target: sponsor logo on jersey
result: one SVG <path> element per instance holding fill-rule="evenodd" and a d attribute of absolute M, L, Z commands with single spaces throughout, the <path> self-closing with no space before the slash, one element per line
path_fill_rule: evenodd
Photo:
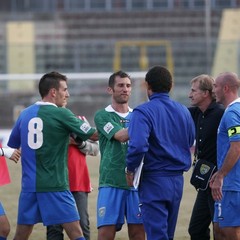
<path fill-rule="evenodd" d="M 89 124 L 85 123 L 83 123 L 80 127 L 81 130 L 85 133 L 87 133 L 91 128 Z"/>
<path fill-rule="evenodd" d="M 122 119 L 121 118 L 120 123 L 129 123 L 130 122 L 129 119 Z"/>
<path fill-rule="evenodd" d="M 105 128 L 103 128 L 106 133 L 109 134 L 110 132 L 114 127 L 112 124 L 113 123 L 108 122 L 104 127 Z"/>

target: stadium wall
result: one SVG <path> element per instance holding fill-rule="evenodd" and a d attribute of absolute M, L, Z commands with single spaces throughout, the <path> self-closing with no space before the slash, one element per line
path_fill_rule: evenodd
<path fill-rule="evenodd" d="M 75 73 L 93 73 L 98 74 L 104 72 L 110 73 L 115 70 L 114 66 L 117 44 L 122 41 L 133 42 L 140 42 L 140 45 L 127 45 L 121 48 L 120 55 L 121 68 L 128 72 L 146 72 L 147 68 L 156 64 L 168 66 L 169 58 L 166 46 L 162 45 L 144 45 L 144 43 L 165 41 L 169 43 L 171 50 L 172 68 L 175 84 L 175 89 L 172 94 L 175 99 L 187 105 L 188 101 L 187 95 L 191 78 L 202 73 L 211 73 L 221 22 L 222 10 L 211 9 L 210 26 L 210 39 L 206 40 L 206 18 L 204 9 L 197 10 L 172 9 L 167 11 L 104 12 L 83 12 L 79 13 L 69 12 L 43 13 L 29 13 L 0 14 L 0 73 L 32 73 L 41 75 L 50 71 L 59 71 L 66 74 Z M 0 109 L 1 113 L 0 127 L 8 127 L 12 125 L 14 120 L 14 113 L 21 109 L 17 106 L 26 106 L 34 102 L 38 97 L 36 85 L 37 80 L 22 79 L 21 81 L 18 78 L 6 81 L 0 81 Z M 106 96 L 105 89 L 108 77 L 100 79 L 83 81 L 79 79 L 73 80 L 74 84 L 70 84 L 71 99 L 68 106 L 75 112 L 85 113 L 92 122 L 92 113 L 98 108 L 105 106 L 109 100 Z M 9 35 L 11 26 L 15 26 L 15 34 Z M 211 51 L 207 53 L 207 46 L 210 42 Z M 24 27 L 29 25 L 29 31 Z M 26 37 L 24 42 L 22 36 Z M 82 93 L 84 88 L 86 92 Z"/>

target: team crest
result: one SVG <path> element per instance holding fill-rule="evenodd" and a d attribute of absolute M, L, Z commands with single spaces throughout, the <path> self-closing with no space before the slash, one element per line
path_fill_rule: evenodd
<path fill-rule="evenodd" d="M 103 217 L 105 215 L 106 209 L 105 207 L 101 207 L 100 209 L 99 207 L 98 213 L 99 217 Z"/>
<path fill-rule="evenodd" d="M 203 175 L 207 174 L 210 169 L 210 167 L 208 165 L 204 164 L 202 164 L 200 168 L 200 173 Z"/>

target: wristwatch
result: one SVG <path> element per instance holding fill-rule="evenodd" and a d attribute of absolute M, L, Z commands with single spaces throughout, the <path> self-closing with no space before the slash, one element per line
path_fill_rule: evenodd
<path fill-rule="evenodd" d="M 135 175 L 134 174 L 134 172 L 129 171 L 126 166 L 125 170 L 125 174 L 131 176 Z"/>

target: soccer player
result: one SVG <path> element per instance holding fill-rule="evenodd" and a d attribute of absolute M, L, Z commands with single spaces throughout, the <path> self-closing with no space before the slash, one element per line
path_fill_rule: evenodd
<path fill-rule="evenodd" d="M 98 111 L 95 115 L 94 121 L 99 133 L 99 142 L 101 157 L 100 165 L 99 188 L 97 203 L 97 216 L 98 240 L 113 240 L 115 237 L 116 231 L 120 231 L 126 218 L 128 225 L 128 235 L 131 240 L 145 240 L 145 234 L 142 222 L 141 214 L 139 211 L 139 203 L 138 192 L 134 189 L 128 187 L 125 176 L 127 143 L 128 139 L 127 127 L 129 123 L 132 110 L 128 105 L 129 98 L 131 93 L 131 86 L 132 88 L 130 77 L 124 71 L 119 71 L 110 75 L 108 86 L 108 92 L 112 98 L 112 103 L 105 108 Z"/>
<path fill-rule="evenodd" d="M 70 190 L 72 193 L 76 202 L 77 207 L 80 218 L 80 225 L 82 229 L 84 236 L 86 240 L 90 240 L 90 226 L 88 210 L 88 195 L 92 190 L 88 168 L 86 160 L 86 155 L 97 156 L 99 153 L 99 146 L 98 141 L 93 141 L 89 140 L 83 141 L 79 140 L 74 134 L 70 138 L 69 146 L 68 151 L 68 162 L 69 180 Z M 63 240 L 64 238 L 63 229 L 61 225 L 51 225 L 47 227 L 47 240 Z M 79 118 L 88 123 L 87 119 L 83 116 L 78 116 Z"/>
<path fill-rule="evenodd" d="M 214 223 L 214 227 L 220 228 L 220 235 L 217 239 L 232 240 L 240 240 L 240 234 L 240 178 L 239 176 L 240 168 L 240 100 L 239 95 L 240 81 L 236 73 L 229 72 L 224 72 L 216 77 L 214 85 L 214 92 L 216 96 L 216 101 L 223 104 L 226 110 L 225 110 L 218 128 L 217 139 L 217 159 L 218 171 L 213 176 L 210 182 L 210 186 L 212 191 L 212 195 L 215 202 Z"/>
<path fill-rule="evenodd" d="M 39 92 L 43 101 L 39 101 L 22 111 L 13 128 L 7 145 L 13 148 L 21 148 L 22 154 L 22 186 L 19 199 L 18 216 L 18 221 L 14 240 L 23 240 L 28 239 L 32 231 L 34 224 L 41 222 L 45 225 L 61 224 L 71 240 L 75 240 L 84 239 L 82 231 L 79 222 L 79 216 L 74 199 L 69 189 L 67 161 L 67 153 L 70 133 L 74 133 L 84 141 L 87 139 L 98 140 L 98 133 L 86 123 L 78 118 L 67 108 L 63 108 L 67 103 L 69 96 L 67 85 L 67 77 L 57 72 L 51 72 L 42 76 L 39 83 Z"/>
<path fill-rule="evenodd" d="M 129 143 L 128 147 L 126 176 L 129 186 L 133 186 L 133 178 L 135 170 L 140 164 L 144 157 L 144 162 L 142 170 L 142 178 L 139 185 L 139 197 L 141 204 L 141 210 L 143 218 L 144 227 L 147 235 L 147 239 L 152 240 L 158 239 L 165 240 L 173 240 L 183 189 L 183 172 L 189 170 L 191 163 L 191 157 L 190 148 L 193 144 L 195 136 L 195 130 L 192 118 L 187 108 L 174 100 L 170 99 L 169 94 L 173 83 L 171 74 L 165 67 L 159 66 L 153 66 L 147 73 L 145 78 L 147 93 L 150 101 L 142 104 L 134 109 L 129 126 Z"/>
<path fill-rule="evenodd" d="M 17 163 L 21 156 L 21 151 L 17 149 L 5 148 L 0 147 L 0 172 L 0 186 L 10 183 L 10 178 L 7 166 L 6 161 L 4 157 L 6 157 L 12 160 L 16 163 Z M 9 235 L 10 229 L 10 225 L 6 214 L 4 210 L 3 206 L 0 201 L 0 240 L 6 240 L 8 235 Z"/>

